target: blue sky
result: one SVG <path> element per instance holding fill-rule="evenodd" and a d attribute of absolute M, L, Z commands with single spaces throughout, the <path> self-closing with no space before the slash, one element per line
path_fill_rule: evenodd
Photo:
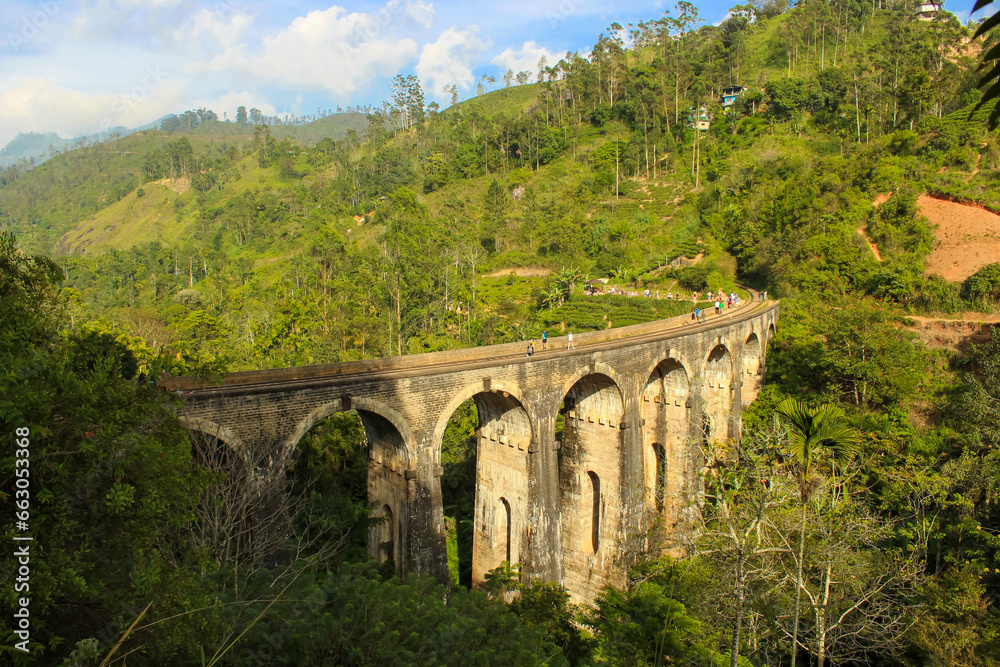
<path fill-rule="evenodd" d="M 676 1 L 510 0 L 488 3 L 417 0 L 356 0 L 332 4 L 299 0 L 269 3 L 246 0 L 3 0 L 0 4 L 0 147 L 21 131 L 54 131 L 66 136 L 93 133 L 113 125 L 138 126 L 170 113 L 204 106 L 233 117 L 238 106 L 257 107 L 269 115 L 315 113 L 318 108 L 382 103 L 394 74 L 417 74 L 428 98 L 446 106 L 445 85 L 457 84 L 462 100 L 473 95 L 481 74 L 493 74 L 499 79 L 507 69 L 536 71 L 539 57 L 545 55 L 551 64 L 571 50 L 584 54 L 613 21 L 623 25 L 660 17 Z M 706 23 L 719 23 L 735 1 L 715 0 L 695 3 Z"/>

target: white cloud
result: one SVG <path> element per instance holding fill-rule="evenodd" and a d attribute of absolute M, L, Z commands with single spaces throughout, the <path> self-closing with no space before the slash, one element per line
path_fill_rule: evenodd
<path fill-rule="evenodd" d="M 454 84 L 463 89 L 470 89 L 475 80 L 472 71 L 480 62 L 483 55 L 490 47 L 488 40 L 484 42 L 478 35 L 478 26 L 472 25 L 461 31 L 453 26 L 445 30 L 435 42 L 425 44 L 415 70 L 416 74 L 435 95 L 443 95 L 445 86 Z"/>
<path fill-rule="evenodd" d="M 405 13 L 413 22 L 425 29 L 430 29 L 433 23 L 436 13 L 432 3 L 426 3 L 421 0 L 414 2 L 408 2 L 405 7 Z"/>
<path fill-rule="evenodd" d="M 148 41 L 153 34 L 160 40 L 167 41 L 174 32 L 174 26 L 183 21 L 191 9 L 189 0 L 90 0 L 80 0 L 70 24 L 76 39 L 83 41 L 97 41 L 112 40 L 118 42 L 135 42 Z M 241 0 L 219 0 L 216 6 L 230 9 L 232 5 L 239 4 Z M 54 4 L 69 4 L 68 0 L 52 0 Z"/>
<path fill-rule="evenodd" d="M 509 47 L 492 59 L 492 63 L 505 72 L 508 68 L 513 70 L 515 74 L 521 71 L 528 71 L 532 76 L 531 81 L 537 75 L 539 59 L 544 55 L 547 60 L 548 66 L 554 66 L 562 57 L 564 57 L 538 45 L 533 39 L 525 42 L 519 49 L 515 50 Z"/>
<path fill-rule="evenodd" d="M 327 91 L 336 96 L 345 97 L 367 86 L 375 78 L 395 74 L 417 54 L 417 43 L 411 39 L 394 39 L 392 35 L 393 13 L 385 8 L 377 14 L 349 13 L 342 7 L 335 6 L 325 10 L 316 10 L 293 20 L 291 24 L 277 33 L 262 40 L 260 55 L 248 56 L 249 47 L 245 44 L 229 47 L 207 60 L 191 62 L 186 68 L 189 73 L 197 74 L 209 71 L 235 71 L 251 79 L 279 82 L 283 87 Z"/>
<path fill-rule="evenodd" d="M 189 24 L 176 31 L 176 39 L 179 44 L 195 41 L 202 44 L 208 41 L 208 46 L 217 45 L 224 48 L 234 47 L 239 44 L 245 33 L 251 26 L 255 18 L 252 14 L 234 13 L 228 17 L 207 9 L 203 9 L 194 15 Z"/>
<path fill-rule="evenodd" d="M 3 129 L 0 146 L 18 132 L 43 129 L 67 136 L 95 133 L 117 125 L 138 126 L 178 109 L 181 98 L 181 87 L 166 80 L 165 74 L 151 68 L 144 80 L 126 93 L 116 94 L 108 92 L 87 93 L 67 88 L 42 77 L 34 76 L 23 77 L 0 90 L 0 125 Z"/>

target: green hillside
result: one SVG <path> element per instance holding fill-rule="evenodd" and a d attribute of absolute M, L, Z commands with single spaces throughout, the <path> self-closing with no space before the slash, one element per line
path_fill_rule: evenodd
<path fill-rule="evenodd" d="M 323 660 L 417 664 L 430 650 L 419 631 L 392 642 L 357 617 L 400 619 L 422 604 L 453 640 L 485 641 L 482 628 L 505 627 L 473 661 L 447 643 L 448 664 L 769 665 L 1000 665 L 1000 513 L 999 337 L 982 333 L 1000 312 L 1000 263 L 987 263 L 960 283 L 928 273 L 928 258 L 943 240 L 917 204 L 927 192 L 1000 210 L 1000 141 L 974 109 L 980 42 L 949 12 L 918 21 L 911 3 L 804 2 L 738 5 L 719 26 L 702 25 L 692 5 L 678 3 L 671 16 L 607 30 L 587 58 L 575 53 L 542 69 L 538 81 L 494 90 L 439 111 L 412 85 L 379 113 L 332 115 L 304 126 L 223 123 L 208 117 L 188 130 L 152 130 L 62 154 L 35 169 L 0 172 L 0 298 L 14 316 L 0 318 L 1 390 L 14 396 L 29 379 L 34 420 L 102 463 L 80 457 L 58 477 L 68 508 L 128 536 L 135 551 L 94 551 L 114 564 L 106 572 L 84 568 L 85 551 L 54 566 L 73 587 L 54 575 L 43 581 L 52 655 L 67 658 L 76 641 L 111 645 L 154 597 L 156 619 L 127 650 L 193 665 L 237 635 L 262 646 L 278 637 L 286 664 L 326 664 Z M 766 291 L 782 301 L 780 328 L 768 347 L 766 380 L 731 442 L 688 433 L 686 463 L 699 470 L 706 498 L 691 514 L 698 527 L 685 533 L 665 525 L 623 545 L 622 567 L 633 565 L 626 590 L 605 592 L 591 608 L 574 610 L 559 587 L 518 583 L 511 569 L 495 572 L 488 595 L 391 579 L 391 566 L 363 565 L 369 521 L 364 426 L 353 412 L 330 417 L 301 440 L 287 486 L 304 500 L 289 514 L 303 563 L 277 552 L 243 557 L 207 540 L 176 495 L 150 486 L 190 463 L 193 449 L 155 391 L 131 379 L 304 365 L 512 342 L 682 316 L 709 291 Z M 476 479 L 476 408 L 471 400 L 454 412 L 442 442 L 441 486 L 453 584 L 469 583 Z M 280 590 L 291 599 L 338 600 L 337 613 L 290 619 L 262 608 Z M 157 516 L 156 532 L 120 528 L 132 483 L 150 491 L 138 505 Z M 207 475 L 192 484 L 191 512 L 243 494 Z M 655 447 L 642 484 L 652 507 L 675 458 L 662 459 Z M 85 499 L 71 481 L 93 468 L 108 485 Z M 118 462 L 120 448 L 165 429 L 163 449 L 151 438 L 129 462 Z M 588 279 L 618 287 L 615 294 L 584 295 Z M 722 109 L 721 91 L 736 84 L 744 88 L 732 108 Z M 150 558 L 162 542 L 180 554 L 168 562 Z M 514 657 L 502 640 L 523 635 L 524 653 Z M 72 392 L 86 393 L 92 413 L 78 414 Z M 703 105 L 709 128 L 696 130 L 689 121 Z M 210 620 L 185 615 L 188 608 L 212 609 Z M 77 612 L 108 605 L 107 619 Z M 250 664 L 234 652 L 216 664 Z M 161 580 L 174 602 L 153 596 Z"/>
<path fill-rule="evenodd" d="M 308 310 L 317 290 L 328 293 L 335 279 L 348 286 L 359 269 L 383 278 L 358 304 L 342 297 L 343 313 L 312 314 L 323 333 L 364 313 L 379 339 L 341 337 L 336 347 L 312 354 L 296 342 L 293 358 L 320 360 L 360 354 L 397 354 L 448 329 L 452 300 L 472 300 L 473 274 L 515 267 L 574 268 L 587 277 L 624 276 L 638 287 L 699 289 L 735 279 L 785 295 L 831 289 L 874 295 L 910 308 L 957 308 L 960 286 L 925 282 L 921 271 L 934 234 L 905 200 L 929 189 L 998 205 L 994 175 L 1000 166 L 1000 147 L 967 112 L 979 94 L 973 87 L 976 45 L 967 43 L 967 31 L 946 13 L 932 22 L 918 21 L 902 9 L 844 21 L 830 49 L 816 41 L 830 17 L 814 2 L 783 13 L 763 10 L 717 27 L 650 22 L 636 26 L 631 50 L 608 36 L 599 42 L 593 63 L 576 56 L 547 67 L 541 82 L 500 88 L 440 112 L 414 107 L 409 115 L 421 121 L 405 128 L 398 117 L 339 113 L 302 126 L 244 126 L 207 119 L 188 131 L 150 131 L 67 153 L 0 186 L 0 215 L 25 249 L 68 255 L 66 267 L 88 273 L 102 251 L 135 257 L 149 286 L 156 263 L 150 244 L 173 257 L 166 293 L 136 291 L 130 298 L 163 310 L 173 289 L 248 288 L 252 280 L 265 291 L 249 299 L 270 310 L 289 298 Z M 512 332 L 537 321 L 532 312 L 550 286 L 541 285 L 534 294 L 517 296 L 521 315 L 511 319 L 496 302 L 473 303 L 477 316 L 502 319 Z M 422 277 L 404 298 L 382 264 L 408 258 Z M 287 363 L 282 335 L 266 348 L 237 355 L 247 365 Z M 688 108 L 706 104 L 712 127 L 696 134 L 687 124 Z M 747 88 L 732 110 L 719 107 L 719 90 L 738 81 Z M 898 190 L 902 203 L 876 212 L 870 204 L 877 195 Z M 867 228 L 886 260 L 875 260 L 857 229 Z M 332 275 L 323 266 L 331 243 L 338 259 Z M 245 296 L 236 304 L 222 298 L 215 309 L 246 308 Z M 400 243 L 395 256 L 386 246 L 394 237 Z M 187 264 L 186 281 L 173 275 Z M 391 311 L 396 321 L 376 326 Z M 411 309 L 389 306 L 403 298 Z M 281 283 L 294 286 L 279 297 Z"/>

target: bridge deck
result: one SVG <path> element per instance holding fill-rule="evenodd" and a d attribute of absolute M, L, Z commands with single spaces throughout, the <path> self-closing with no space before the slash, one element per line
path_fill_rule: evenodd
<path fill-rule="evenodd" d="M 187 376 L 172 378 L 163 385 L 166 389 L 184 392 L 189 395 L 215 395 L 235 393 L 261 393 L 284 390 L 295 386 L 332 385 L 364 379 L 386 379 L 429 374 L 497 365 L 497 361 L 506 360 L 510 363 L 525 363 L 555 355 L 564 356 L 586 354 L 598 350 L 613 348 L 623 339 L 639 342 L 678 337 L 709 330 L 748 319 L 777 307 L 780 302 L 769 300 L 764 302 L 749 300 L 721 315 L 709 314 L 703 324 L 692 324 L 690 314 L 624 327 L 574 334 L 575 350 L 566 350 L 567 336 L 550 337 L 547 351 L 536 347 L 535 357 L 525 357 L 526 341 L 403 356 L 273 369 L 235 372 L 224 375 L 221 384 L 208 378 Z"/>

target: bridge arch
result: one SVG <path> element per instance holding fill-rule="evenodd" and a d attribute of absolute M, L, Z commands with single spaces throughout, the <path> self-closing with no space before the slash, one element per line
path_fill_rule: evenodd
<path fill-rule="evenodd" d="M 452 397 L 441 411 L 434 428 L 432 439 L 438 455 L 446 427 L 451 417 L 460 405 L 480 394 L 495 392 L 503 394 L 505 398 L 511 396 L 521 405 L 525 405 L 519 387 L 509 383 L 491 382 L 488 388 L 481 382 L 464 386 Z"/>
<path fill-rule="evenodd" d="M 365 397 L 352 397 L 349 399 L 339 398 L 316 407 L 299 422 L 291 436 L 282 443 L 281 450 L 283 457 L 288 460 L 301 439 L 317 424 L 335 413 L 357 410 L 364 423 L 365 418 L 363 412 L 378 416 L 392 426 L 398 436 L 404 459 L 408 463 L 416 458 L 413 450 L 414 440 L 407 421 L 396 411 L 384 403 Z M 366 434 L 369 425 L 365 422 Z"/>
<path fill-rule="evenodd" d="M 589 376 L 603 376 L 607 378 L 617 391 L 621 401 L 622 393 L 621 387 L 625 386 L 624 380 L 616 370 L 609 364 L 599 361 L 594 361 L 587 366 L 580 369 L 573 373 L 563 384 L 561 394 L 564 398 L 570 396 L 572 390 L 585 378 Z"/>
<path fill-rule="evenodd" d="M 691 388 L 689 374 L 686 367 L 679 359 L 671 357 L 658 363 L 650 373 L 643 390 L 641 404 L 643 431 L 643 465 L 647 505 L 650 510 L 671 512 L 684 486 L 686 453 L 690 431 Z"/>
<path fill-rule="evenodd" d="M 241 451 L 244 449 L 240 438 L 228 428 L 208 420 L 188 417 L 181 415 L 179 421 L 188 431 L 196 431 L 208 436 L 218 439 L 237 451 Z"/>
<path fill-rule="evenodd" d="M 475 404 L 478 421 L 475 432 L 475 485 L 474 489 L 471 546 L 471 585 L 482 586 L 486 573 L 507 561 L 518 564 L 526 556 L 530 494 L 528 453 L 535 437 L 533 424 L 517 388 L 503 383 L 480 382 L 462 387 L 447 403 L 435 426 L 433 445 L 440 453 L 448 422 L 463 403 L 472 400 Z M 459 541 L 460 576 L 470 564 L 466 543 Z M 457 491 L 458 506 L 468 501 L 467 492 Z M 462 520 L 460 508 L 456 507 L 455 524 Z M 442 487 L 442 497 L 448 496 Z"/>
<path fill-rule="evenodd" d="M 369 555 L 380 563 L 392 560 L 397 574 L 405 574 L 407 569 L 408 533 L 413 502 L 412 471 L 416 456 L 412 449 L 413 439 L 405 419 L 389 406 L 369 398 L 342 397 L 320 404 L 299 421 L 294 431 L 281 445 L 282 470 L 286 469 L 291 463 L 297 447 L 309 431 L 334 414 L 352 411 L 356 411 L 365 433 L 367 461 L 366 489 L 368 502 L 376 504 L 377 508 L 372 513 L 373 522 L 367 539 Z"/>
<path fill-rule="evenodd" d="M 192 434 L 192 454 L 199 463 L 216 472 L 223 472 L 232 478 L 246 481 L 263 479 L 267 476 L 271 461 L 263 456 L 257 456 L 255 461 L 252 452 L 232 430 L 209 420 L 179 416 L 179 422 Z M 211 441 L 222 442 L 222 447 L 214 446 Z M 194 434 L 199 434 L 206 439 L 200 442 Z"/>

